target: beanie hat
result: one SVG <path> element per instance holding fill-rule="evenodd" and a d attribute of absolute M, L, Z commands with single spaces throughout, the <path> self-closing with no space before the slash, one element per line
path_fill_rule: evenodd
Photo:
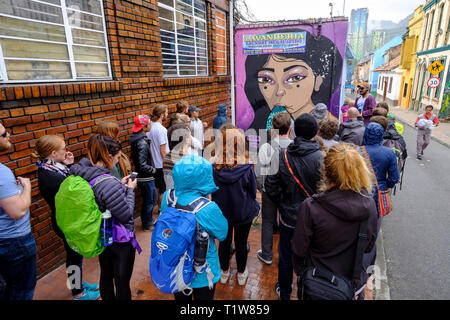
<path fill-rule="evenodd" d="M 150 118 L 146 115 L 139 115 L 134 118 L 134 124 L 132 128 L 132 132 L 136 132 L 140 131 L 144 127 L 150 123 Z"/>
<path fill-rule="evenodd" d="M 294 127 L 295 133 L 297 137 L 301 137 L 308 140 L 312 139 L 316 135 L 318 131 L 318 127 L 316 119 L 310 114 L 306 113 L 301 115 L 296 119 L 294 123 Z"/>
<path fill-rule="evenodd" d="M 318 103 L 312 113 L 313 117 L 315 118 L 318 123 L 326 117 L 327 110 L 327 106 L 325 104 L 321 103 Z"/>

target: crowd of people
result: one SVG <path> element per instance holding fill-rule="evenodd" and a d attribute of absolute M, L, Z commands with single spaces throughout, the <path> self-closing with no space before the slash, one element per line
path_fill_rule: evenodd
<path fill-rule="evenodd" d="M 46 135 L 37 140 L 33 156 L 37 159 L 39 192 L 50 207 L 53 230 L 64 242 L 68 280 L 78 271 L 79 281 L 71 286 L 73 300 L 131 300 L 130 280 L 132 275 L 136 250 L 141 250 L 134 240 L 135 229 L 134 212 L 136 187 L 140 189 L 141 199 L 140 217 L 142 229 L 149 232 L 167 207 L 167 190 L 174 189 L 179 204 L 187 205 L 199 197 L 208 197 L 212 203 L 196 213 L 197 223 L 209 233 L 208 260 L 212 277 L 204 273 L 196 273 L 190 286 L 193 290 L 190 294 L 174 293 L 177 300 L 213 300 L 216 282 L 226 284 L 230 276 L 230 259 L 235 251 L 238 284 L 244 286 L 249 275 L 247 264 L 249 248 L 247 242 L 252 223 L 262 213 L 261 248 L 256 254 L 263 264 L 273 264 L 273 233 L 279 232 L 278 281 L 274 289 L 283 301 L 291 298 L 295 272 L 300 289 L 302 276 L 309 266 L 314 266 L 350 279 L 353 273 L 360 225 L 367 220 L 367 235 L 361 269 L 355 289 L 355 296 L 364 300 L 363 290 L 376 256 L 375 242 L 383 219 L 378 190 L 389 192 L 400 180 L 398 159 L 406 160 L 406 147 L 398 125 L 389 113 L 389 106 L 383 102 L 373 107 L 366 85 L 361 85 L 359 89 L 361 96 L 347 107 L 341 123 L 328 117 L 326 107 L 320 106 L 310 114 L 303 114 L 293 121 L 287 112 L 278 113 L 273 117 L 270 141 L 260 146 L 256 164 L 250 160 L 246 136 L 242 130 L 227 122 L 225 105 L 219 106 L 219 115 L 214 121 L 214 142 L 206 141 L 205 134 L 208 124 L 199 118 L 200 109 L 181 100 L 177 105 L 177 112 L 169 119 L 167 105 L 155 105 L 150 116 L 136 115 L 129 138 L 130 158 L 123 151 L 118 138 L 124 135 L 115 121 L 102 121 L 87 143 L 87 156 L 76 163 L 63 138 L 55 135 Z M 99 284 L 90 284 L 81 280 L 83 257 L 69 246 L 55 219 L 55 196 L 64 180 L 71 175 L 90 181 L 98 177 L 92 188 L 100 211 L 109 210 L 115 220 L 131 234 L 127 242 L 115 242 L 99 255 L 100 275 Z M 10 169 L 0 163 L 0 275 L 7 284 L 1 299 L 20 300 L 32 299 L 36 281 L 36 246 L 30 224 L 31 183 L 28 178 L 15 178 Z M 11 149 L 8 131 L 0 124 L 0 151 Z M 391 140 L 397 141 L 396 148 L 384 145 Z M 205 152 L 208 143 L 213 144 L 212 153 Z M 417 153 L 425 148 L 427 142 L 421 143 Z M 262 196 L 261 205 L 257 200 L 258 189 Z M 137 172 L 137 179 L 130 179 L 131 172 Z M 308 299 L 308 293 L 302 292 L 302 298 Z M 165 128 L 166 119 L 171 125 Z M 215 239 L 220 242 L 217 249 Z"/>

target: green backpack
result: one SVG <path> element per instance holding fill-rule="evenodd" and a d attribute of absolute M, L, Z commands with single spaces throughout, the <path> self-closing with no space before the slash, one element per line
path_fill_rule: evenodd
<path fill-rule="evenodd" d="M 89 182 L 78 176 L 70 175 L 62 183 L 55 197 L 56 221 L 58 226 L 62 231 L 70 248 L 84 257 L 96 257 L 104 251 L 105 247 L 101 245 L 100 236 L 100 230 L 102 215 L 96 202 L 95 195 L 90 185 L 94 185 L 98 177 Z"/>

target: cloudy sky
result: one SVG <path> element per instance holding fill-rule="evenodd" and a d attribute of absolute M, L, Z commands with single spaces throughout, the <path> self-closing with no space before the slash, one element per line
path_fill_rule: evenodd
<path fill-rule="evenodd" d="M 333 15 L 342 15 L 344 0 L 245 0 L 251 11 L 259 21 L 287 20 L 313 18 L 324 18 L 330 16 L 330 2 L 335 3 Z M 365 8 L 369 8 L 369 20 L 390 20 L 397 23 L 413 12 L 419 5 L 424 4 L 427 0 L 345 0 L 345 16 L 349 17 L 352 9 Z"/>

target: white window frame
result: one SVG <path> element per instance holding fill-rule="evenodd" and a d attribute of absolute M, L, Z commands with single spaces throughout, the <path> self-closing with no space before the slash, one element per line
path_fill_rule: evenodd
<path fill-rule="evenodd" d="M 215 25 L 217 29 L 218 28 L 225 30 L 225 41 L 224 43 L 225 47 L 225 51 L 222 51 L 217 49 L 218 52 L 224 52 L 225 54 L 225 73 L 218 73 L 218 75 L 226 75 L 228 74 L 228 70 L 227 49 L 227 37 L 228 33 L 227 26 L 227 20 L 226 22 L 227 17 L 226 12 L 222 10 L 218 9 L 215 9 L 216 12 L 219 12 L 225 16 L 225 20 L 218 18 L 217 14 L 215 17 L 216 17 Z M 220 20 L 224 21 L 224 26 L 219 25 L 216 20 Z M 222 37 L 220 34 L 219 36 L 216 32 L 216 37 Z M 218 58 L 216 59 L 220 60 L 222 60 L 224 59 Z"/>
<path fill-rule="evenodd" d="M 208 46 L 207 18 L 207 12 L 196 8 L 194 4 L 195 0 L 192 1 L 192 6 L 193 10 L 192 17 L 194 20 L 193 26 L 187 26 L 194 29 L 195 34 L 197 30 L 205 33 L 206 37 L 203 39 L 183 34 L 179 34 L 177 31 L 177 25 L 186 25 L 177 21 L 177 13 L 188 15 L 186 12 L 178 10 L 176 7 L 177 0 L 173 0 L 173 8 L 167 5 L 158 1 L 158 6 L 172 12 L 173 14 L 173 21 L 158 17 L 159 20 L 164 20 L 174 24 L 175 30 L 174 32 L 169 30 L 159 29 L 165 32 L 171 33 L 175 35 L 175 53 L 170 53 L 161 51 L 162 54 L 175 56 L 176 60 L 175 64 L 162 64 L 167 66 L 176 67 L 176 74 L 163 74 L 163 78 L 174 78 L 197 77 L 205 77 L 209 76 Z M 179 53 L 178 35 L 190 38 L 194 40 L 194 46 L 182 44 L 181 46 L 194 48 L 194 61 L 195 75 L 190 75 L 180 74 L 180 66 L 187 66 L 191 67 L 192 65 L 179 63 L 179 56 L 193 57 L 183 53 Z M 198 73 L 198 67 L 197 60 L 198 58 L 206 60 L 206 65 L 199 65 L 206 68 L 206 73 Z M 197 28 L 195 23 L 197 20 L 205 24 L 205 30 Z M 205 41 L 206 47 L 198 47 L 196 43 L 196 39 Z M 195 15 L 195 9 L 205 14 L 205 20 Z M 200 48 L 206 50 L 206 56 L 199 56 L 197 50 Z M 161 43 L 173 44 L 161 40 Z M 202 0 L 205 4 L 206 7 L 206 0 Z"/>
<path fill-rule="evenodd" d="M 33 2 L 61 8 L 62 14 L 63 24 L 56 23 L 32 19 L 1 13 L 0 16 L 26 21 L 55 25 L 64 27 L 66 38 L 66 42 L 50 41 L 46 40 L 0 35 L 0 39 L 10 39 L 35 42 L 50 43 L 65 45 L 67 48 L 69 60 L 46 59 L 36 58 L 7 58 L 7 60 L 17 60 L 62 62 L 69 63 L 71 71 L 72 78 L 62 79 L 49 79 L 19 80 L 9 80 L 2 48 L 0 42 L 0 84 L 9 83 L 42 83 L 65 82 L 75 82 L 84 81 L 89 82 L 101 80 L 112 80 L 112 73 L 110 57 L 104 11 L 103 0 L 98 0 L 100 3 L 101 15 L 71 8 L 66 6 L 66 0 L 60 0 L 60 6 L 50 3 L 37 0 L 28 0 Z M 102 23 L 103 31 L 78 27 L 70 25 L 67 11 L 68 9 L 85 14 L 101 17 Z M 105 46 L 86 45 L 73 43 L 72 33 L 71 29 L 78 29 L 101 33 L 104 35 Z M 100 61 L 79 61 L 74 58 L 73 46 L 79 46 L 83 47 L 106 49 L 106 62 Z M 108 76 L 102 77 L 77 77 L 75 63 L 81 63 L 100 64 L 107 65 Z"/>

